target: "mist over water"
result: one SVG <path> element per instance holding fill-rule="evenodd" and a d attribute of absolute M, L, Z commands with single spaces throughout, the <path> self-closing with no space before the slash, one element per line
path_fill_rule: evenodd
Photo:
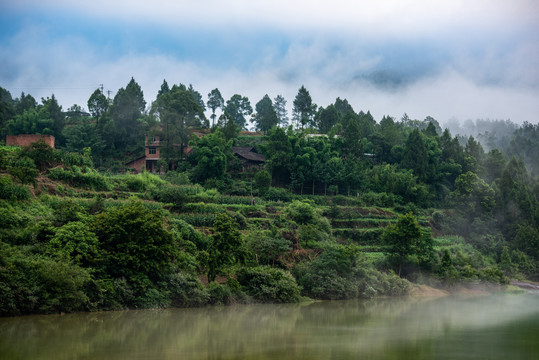
<path fill-rule="evenodd" d="M 539 355 L 539 295 L 490 295 L 470 297 L 414 298 L 395 298 L 364 301 L 327 301 L 296 305 L 259 305 L 220 307 L 92 313 L 57 316 L 34 316 L 0 319 L 0 358 L 5 359 L 240 359 L 452 359 L 458 358 L 529 359 Z"/>

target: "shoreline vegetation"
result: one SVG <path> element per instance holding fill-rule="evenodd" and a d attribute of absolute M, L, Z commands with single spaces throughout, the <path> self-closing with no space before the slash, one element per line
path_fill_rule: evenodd
<path fill-rule="evenodd" d="M 452 294 L 480 294 L 503 291 L 515 292 L 515 287 L 538 286 L 530 282 L 514 281 L 509 285 L 509 279 L 495 267 L 489 268 L 483 256 L 457 236 L 433 236 L 431 254 L 437 264 L 428 269 L 421 267 L 417 258 L 409 256 L 401 267 L 402 277 L 397 275 L 397 264 L 391 262 L 386 243 L 374 238 L 374 244 L 359 246 L 345 240 L 332 238 L 327 218 L 332 206 L 319 209 L 313 203 L 295 200 L 272 202 L 255 197 L 255 205 L 233 205 L 219 199 L 218 192 L 194 186 L 190 189 L 196 202 L 189 202 L 185 199 L 181 210 L 172 202 L 161 203 L 141 193 L 134 193 L 128 190 L 97 191 L 51 179 L 47 174 L 36 177 L 36 186 L 11 184 L 26 189 L 29 195 L 23 200 L 1 200 L 5 214 L 1 237 L 14 243 L 2 242 L 2 282 L 11 288 L 3 293 L 3 316 L 36 313 L 57 313 L 161 307 L 184 307 L 261 302 L 296 302 L 306 298 L 325 299 L 374 298 L 380 296 L 444 296 Z M 123 258 L 106 259 L 103 255 L 123 251 L 113 247 L 100 250 L 106 241 L 114 241 L 114 227 L 125 226 L 126 232 L 140 225 L 136 233 L 147 231 L 146 225 L 153 229 L 143 235 L 152 238 L 160 231 L 169 242 L 161 244 L 167 251 L 145 254 L 155 256 L 145 266 L 156 271 L 157 278 L 137 284 L 139 273 L 128 274 L 126 267 L 138 268 L 139 264 Z M 239 260 L 221 259 L 223 265 L 215 265 L 216 279 L 208 281 L 210 251 L 200 252 L 198 248 L 204 246 L 207 250 L 217 234 L 238 237 L 234 239 L 222 239 L 232 243 L 240 238 L 244 241 L 228 249 L 241 248 L 245 253 L 228 255 Z M 284 239 L 280 232 L 291 228 L 289 217 L 298 219 L 303 210 L 322 222 L 324 231 L 309 229 L 322 239 L 310 242 L 301 238 L 296 222 L 296 243 Z M 379 233 L 377 221 L 369 220 L 379 236 L 389 236 L 387 228 L 410 215 L 393 213 L 394 209 L 360 206 L 367 219 L 391 215 L 394 219 Z M 440 272 L 446 250 L 453 252 L 455 247 L 460 248 L 451 259 L 459 257 L 481 262 L 477 270 L 468 265 L 453 265 L 451 278 Z M 148 174 L 107 176 L 94 172 L 95 176 L 120 183 L 142 179 L 160 184 L 154 189 L 165 189 L 166 184 L 159 175 Z M 193 215 L 217 210 L 222 211 L 222 224 L 215 225 L 217 216 L 205 225 Z M 137 290 L 136 286 L 153 288 L 152 283 L 163 286 L 150 303 L 144 303 L 140 292 L 147 296 L 152 293 L 147 290 Z M 271 217 L 267 221 L 278 221 L 281 229 L 268 227 L 261 213 L 253 214 L 258 210 Z M 38 304 L 45 299 L 52 299 L 46 307 L 31 307 L 25 311 L 20 306 Z M 339 199 L 344 203 L 337 208 L 349 211 L 351 206 L 345 203 L 357 199 Z M 174 263 L 166 264 L 161 256 L 174 257 Z M 25 284 L 28 271 L 34 284 Z M 432 224 L 433 219 L 420 218 L 424 224 Z M 228 202 L 236 202 L 240 197 L 230 197 Z M 116 268 L 119 261 L 125 261 L 120 269 Z M 164 272 L 168 273 L 168 278 L 159 276 Z M 187 186 L 176 184 L 178 190 Z M 0 178 L 8 178 L 3 171 Z M 254 219 L 254 227 L 247 224 Z M 202 226 L 190 225 L 198 221 Z M 141 247 L 132 251 L 144 251 Z M 137 246 L 143 244 L 123 244 Z"/>
<path fill-rule="evenodd" d="M 268 95 L 257 106 L 252 120 L 260 132 L 244 133 L 246 116 L 253 113 L 247 98 L 238 95 L 227 102 L 228 110 L 210 127 L 192 87 L 164 85 L 147 113 L 141 90 L 133 79 L 111 102 L 96 90 L 88 104 L 91 114 L 83 115 L 80 107 L 64 113 L 53 97 L 40 105 L 28 94 L 14 100 L 1 92 L 0 134 L 18 135 L 25 131 L 55 135 L 55 148 L 41 140 L 22 147 L 0 145 L 0 316 L 150 308 L 185 307 L 242 303 L 294 303 L 306 298 L 332 300 L 397 296 L 439 296 L 449 293 L 477 293 L 536 286 L 539 276 L 539 148 L 537 133 L 539 126 L 526 123 L 520 126 L 506 121 L 477 121 L 480 142 L 472 136 L 453 136 L 430 117 L 423 120 L 383 118 L 378 122 L 367 112 L 355 112 L 347 101 L 339 98 L 328 107 L 299 107 L 309 93 L 301 87 L 294 125 L 286 127 L 277 118 Z M 124 164 L 144 153 L 161 157 L 148 159 L 140 172 Z"/>
<path fill-rule="evenodd" d="M 496 293 L 520 293 L 535 292 L 539 291 L 539 285 L 528 282 L 521 282 L 511 281 L 510 284 L 501 285 L 489 283 L 463 284 L 459 284 L 449 289 L 437 288 L 426 285 L 418 284 L 414 284 L 406 296 L 419 297 L 434 297 L 454 295 L 484 295 Z"/>

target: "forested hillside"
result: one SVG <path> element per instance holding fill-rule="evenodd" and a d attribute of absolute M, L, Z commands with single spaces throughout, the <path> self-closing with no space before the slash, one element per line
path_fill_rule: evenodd
<path fill-rule="evenodd" d="M 302 298 L 337 299 L 406 294 L 415 282 L 449 290 L 478 283 L 500 286 L 512 279 L 539 280 L 539 149 L 537 124 L 476 120 L 472 137 L 459 127 L 454 135 L 429 116 L 423 120 L 385 116 L 377 120 L 367 111 L 356 110 L 344 98 L 324 107 L 316 105 L 305 87 L 300 87 L 289 119 L 284 98 L 265 96 L 253 106 L 245 95 L 235 94 L 226 102 L 216 88 L 205 98 L 191 86 L 163 84 L 152 103 L 147 103 L 139 85 L 133 79 L 110 100 L 99 88 L 88 98 L 87 111 L 77 104 L 64 111 L 53 94 L 39 103 L 28 93 L 16 98 L 0 87 L 0 132 L 3 142 L 6 135 L 31 134 L 54 135 L 56 150 L 41 141 L 26 147 L 0 146 L 0 315 L 253 302 L 296 302 Z M 145 136 L 160 138 L 159 173 L 133 174 L 127 163 L 145 154 Z M 258 165 L 246 167 L 233 149 L 240 147 L 253 152 Z M 252 124 L 258 133 L 243 131 Z"/>

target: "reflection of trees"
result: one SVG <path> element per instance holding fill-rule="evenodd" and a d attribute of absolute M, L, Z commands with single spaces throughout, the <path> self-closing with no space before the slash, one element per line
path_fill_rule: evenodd
<path fill-rule="evenodd" d="M 61 316 L 38 316 L 4 319 L 0 322 L 0 349 L 10 349 L 15 358 L 27 359 L 39 357 L 45 359 L 97 359 L 140 358 L 141 354 L 150 352 L 152 357 L 163 359 L 177 359 L 180 354 L 182 359 L 224 358 L 252 354 L 275 344 L 280 347 L 286 339 L 291 337 L 297 317 L 299 305 L 255 305 L 218 308 L 154 310 L 73 314 Z"/>
<path fill-rule="evenodd" d="M 513 339 L 526 338 L 525 329 L 517 329 L 512 321 L 533 315 L 537 321 L 537 304 L 525 297 L 503 297 L 485 296 L 480 298 L 461 298 L 451 297 L 422 299 L 398 298 L 350 301 L 317 302 L 295 305 L 259 305 L 181 309 L 110 312 L 54 316 L 34 316 L 0 319 L 0 353 L 3 359 L 105 359 L 131 358 L 186 359 L 273 359 L 298 358 L 302 359 L 357 358 L 430 358 L 442 351 L 449 351 L 473 331 L 474 337 L 484 333 L 494 342 L 491 346 L 503 353 L 503 346 Z M 498 330 L 504 327 L 509 328 L 507 332 Z M 531 341 L 531 349 L 538 349 Z M 503 337 L 503 341 L 498 341 L 496 337 Z"/>

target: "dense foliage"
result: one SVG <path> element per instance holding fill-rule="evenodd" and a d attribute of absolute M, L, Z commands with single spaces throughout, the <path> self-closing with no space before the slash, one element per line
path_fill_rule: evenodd
<path fill-rule="evenodd" d="M 297 302 L 304 296 L 320 299 L 338 299 L 406 294 L 414 282 L 450 289 L 458 284 L 492 283 L 505 284 L 510 278 L 539 280 L 539 244 L 538 125 L 479 120 L 472 136 L 453 135 L 432 117 L 416 121 L 405 114 L 400 121 L 385 115 L 378 123 L 369 112 L 356 112 L 345 98 L 321 108 L 314 104 L 308 91 L 302 86 L 293 102 L 292 125 L 287 127 L 286 100 L 279 94 L 273 101 L 267 94 L 252 108 L 248 98 L 236 93 L 226 102 L 217 88 L 209 92 L 207 105 L 193 86 L 169 85 L 164 81 L 154 102 L 147 107 L 141 87 L 133 79 L 110 100 L 98 88 L 88 99 L 88 114 L 75 105 L 64 112 L 54 96 L 38 102 L 29 94 L 15 99 L 1 87 L 0 134 L 53 134 L 56 139 L 56 150 L 40 142 L 21 148 L 0 146 L 0 315 L 110 309 L 227 304 L 238 302 Z M 160 173 L 125 174 L 125 162 L 143 154 L 144 134 L 161 137 Z M 247 166 L 232 151 L 239 145 L 265 156 L 265 165 Z M 249 120 L 264 133 L 248 134 L 241 132 Z M 206 105 L 211 110 L 212 128 L 204 113 Z M 492 130 L 507 129 L 508 135 Z"/>

